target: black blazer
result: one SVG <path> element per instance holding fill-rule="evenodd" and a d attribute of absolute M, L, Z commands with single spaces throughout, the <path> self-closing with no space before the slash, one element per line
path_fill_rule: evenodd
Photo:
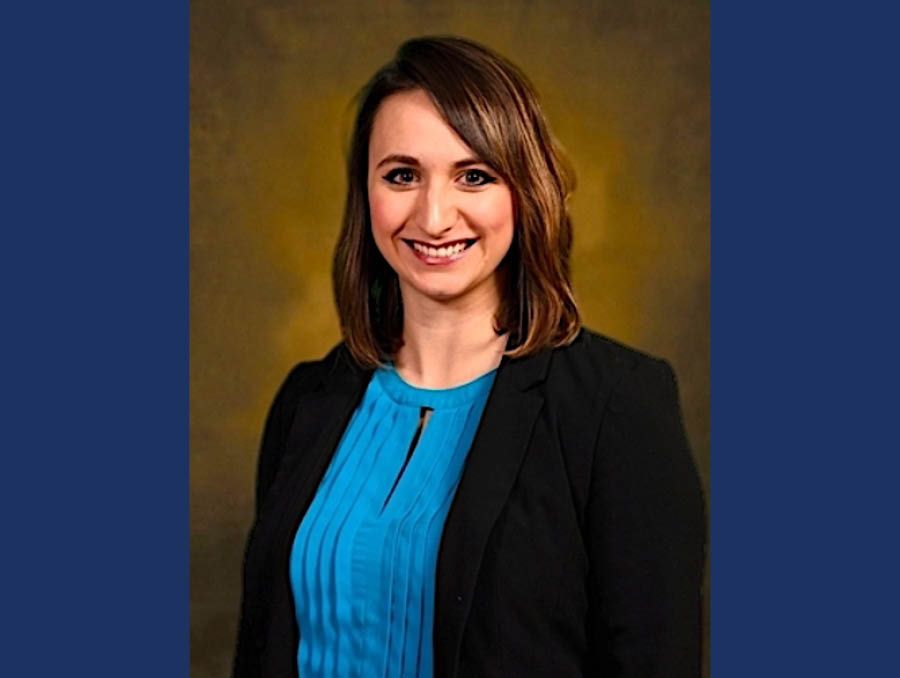
<path fill-rule="evenodd" d="M 587 676 L 626 678 L 694 678 L 700 674 L 700 598 L 705 532 L 702 492 L 684 433 L 673 372 L 667 364 L 584 329 L 571 345 L 522 359 L 502 360 L 445 524 L 437 565 L 434 637 L 435 678 L 563 678 Z M 351 415 L 363 395 L 372 371 L 359 368 L 341 343 L 324 360 L 297 365 L 283 384 L 268 415 L 259 459 L 256 516 L 246 547 L 241 615 L 234 669 L 235 678 L 297 676 L 298 633 L 288 571 L 290 545 Z"/>

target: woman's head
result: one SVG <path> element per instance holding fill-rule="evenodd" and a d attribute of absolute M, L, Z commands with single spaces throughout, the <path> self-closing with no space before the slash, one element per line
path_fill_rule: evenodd
<path fill-rule="evenodd" d="M 398 278 L 405 313 L 453 307 L 459 314 L 494 315 L 502 297 L 500 266 L 510 248 L 514 231 L 514 215 L 510 188 L 494 169 L 481 160 L 448 124 L 425 91 L 416 89 L 390 95 L 380 103 L 369 138 L 367 190 L 371 230 L 377 249 Z"/>
<path fill-rule="evenodd" d="M 393 355 L 402 343 L 402 312 L 399 280 L 425 293 L 450 297 L 483 282 L 495 285 L 499 295 L 494 329 L 510 333 L 510 355 L 518 356 L 570 341 L 581 326 L 570 283 L 568 262 L 571 246 L 571 225 L 565 204 L 574 181 L 554 143 L 531 85 L 515 66 L 480 45 L 455 37 L 413 39 L 401 45 L 394 60 L 378 71 L 361 92 L 348 158 L 348 189 L 343 226 L 336 251 L 333 274 L 336 300 L 345 341 L 358 361 L 370 366 Z M 473 250 L 458 253 L 460 260 L 443 267 L 423 246 L 446 244 L 454 251 L 467 246 Z M 467 165 L 444 166 L 458 154 Z M 414 264 L 416 251 L 426 259 L 419 268 Z M 506 214 L 511 232 L 504 246 Z M 393 151 L 412 149 L 423 158 Z M 417 129 L 430 139 L 416 138 Z M 425 191 L 424 176 L 432 180 Z"/>

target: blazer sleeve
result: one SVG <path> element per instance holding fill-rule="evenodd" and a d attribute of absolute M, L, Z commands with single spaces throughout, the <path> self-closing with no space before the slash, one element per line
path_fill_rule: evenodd
<path fill-rule="evenodd" d="M 258 458 L 255 491 L 255 508 L 254 525 L 275 477 L 283 455 L 294 413 L 310 372 L 310 363 L 300 363 L 289 374 L 280 387 L 269 410 L 264 427 Z M 260 675 L 258 650 L 253 640 L 253 623 L 255 607 L 258 603 L 248 592 L 246 549 L 243 568 L 244 576 L 239 624 L 232 674 L 233 678 L 249 678 Z M 250 538 L 246 548 L 250 548 Z"/>
<path fill-rule="evenodd" d="M 255 492 L 255 509 L 257 516 L 273 482 L 282 458 L 294 413 L 305 382 L 304 377 L 308 376 L 310 363 L 301 363 L 294 367 L 280 387 L 271 406 L 264 426 L 258 459 Z"/>
<path fill-rule="evenodd" d="M 619 678 L 697 678 L 700 674 L 701 593 L 706 527 L 702 490 L 684 432 L 674 373 L 666 362 L 643 357 L 635 369 L 624 376 L 608 399 L 595 446 L 587 518 L 591 602 L 589 628 L 595 674 Z"/>

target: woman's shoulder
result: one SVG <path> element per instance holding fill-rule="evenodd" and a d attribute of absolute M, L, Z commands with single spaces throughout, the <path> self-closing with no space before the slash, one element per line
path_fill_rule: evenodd
<path fill-rule="evenodd" d="M 344 342 L 340 341 L 328 353 L 319 359 L 307 360 L 296 363 L 289 371 L 282 383 L 279 393 L 290 399 L 294 399 L 306 391 L 313 390 L 325 381 L 338 377 L 351 376 L 362 370 L 352 357 Z"/>
<path fill-rule="evenodd" d="M 595 360 L 620 365 L 626 365 L 630 367 L 644 361 L 659 361 L 658 357 L 587 327 L 583 327 L 571 343 L 556 350 L 563 353 L 585 353 Z"/>
<path fill-rule="evenodd" d="M 611 392 L 621 384 L 658 379 L 674 379 L 674 373 L 667 361 L 588 328 L 583 328 L 571 344 L 553 349 L 548 374 L 548 381 L 567 385 L 571 389 L 583 389 L 595 394 L 604 391 Z"/>
<path fill-rule="evenodd" d="M 564 430 L 597 432 L 603 424 L 624 424 L 629 427 L 676 430 L 682 427 L 678 389 L 674 373 L 667 361 L 589 329 L 583 329 L 571 344 L 552 350 L 543 387 L 545 405 Z"/>
<path fill-rule="evenodd" d="M 554 350 L 546 381 L 545 402 L 555 421 L 565 448 L 575 455 L 572 466 L 577 468 L 582 451 L 590 450 L 592 455 L 599 454 L 612 465 L 601 467 L 614 476 L 618 469 L 633 469 L 638 475 L 621 479 L 624 484 L 641 483 L 646 467 L 678 468 L 686 483 L 696 484 L 674 372 L 667 361 L 626 345 L 591 330 L 584 330 L 570 346 Z"/>

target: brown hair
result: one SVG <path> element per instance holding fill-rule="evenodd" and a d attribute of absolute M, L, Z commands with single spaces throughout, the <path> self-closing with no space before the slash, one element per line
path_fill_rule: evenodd
<path fill-rule="evenodd" d="M 358 94 L 358 107 L 348 155 L 348 184 L 342 229 L 335 252 L 332 272 L 335 297 L 342 331 L 347 347 L 361 365 L 372 367 L 393 356 L 402 344 L 402 304 L 397 276 L 378 251 L 371 233 L 367 187 L 369 137 L 380 102 L 392 94 L 417 89 L 425 90 L 447 122 L 480 159 L 499 173 L 511 188 L 515 215 L 514 240 L 501 265 L 505 288 L 494 323 L 497 333 L 510 332 L 507 356 L 518 357 L 571 342 L 582 326 L 570 282 L 569 259 L 573 235 L 566 202 L 574 186 L 574 175 L 553 140 L 536 95 L 526 76 L 513 64 L 479 44 L 457 37 L 426 37 L 403 42 L 392 61 L 380 69 Z"/>

